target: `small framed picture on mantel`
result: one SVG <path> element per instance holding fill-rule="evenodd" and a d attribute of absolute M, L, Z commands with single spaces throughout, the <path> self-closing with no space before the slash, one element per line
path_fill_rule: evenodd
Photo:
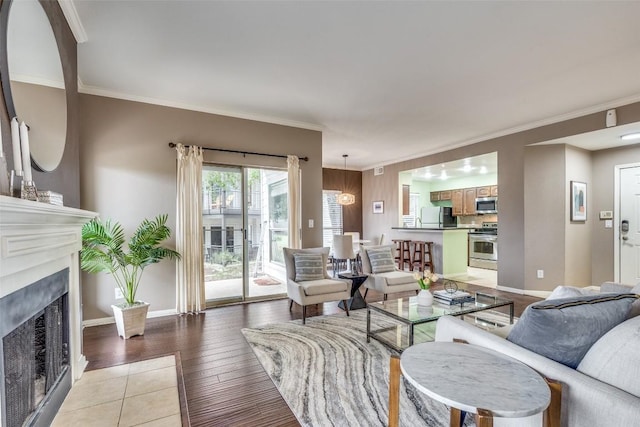
<path fill-rule="evenodd" d="M 571 208 L 570 219 L 573 222 L 585 222 L 587 218 L 587 183 L 576 181 L 570 181 L 570 198 L 571 196 L 570 204 Z"/>
<path fill-rule="evenodd" d="M 372 209 L 374 214 L 382 214 L 384 211 L 384 202 L 382 201 L 374 201 L 372 204 Z"/>

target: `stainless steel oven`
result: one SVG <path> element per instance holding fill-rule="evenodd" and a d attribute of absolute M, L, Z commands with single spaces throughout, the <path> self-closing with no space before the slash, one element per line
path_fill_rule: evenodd
<path fill-rule="evenodd" d="M 496 229 L 490 230 L 486 227 L 480 232 L 469 232 L 469 265 L 473 267 L 492 269 L 497 269 L 498 253 L 497 230 L 497 223 L 496 225 Z"/>

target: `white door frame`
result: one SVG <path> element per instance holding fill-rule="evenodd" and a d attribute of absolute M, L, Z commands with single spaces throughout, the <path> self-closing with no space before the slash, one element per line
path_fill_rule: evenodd
<path fill-rule="evenodd" d="M 640 167 L 640 162 L 617 165 L 614 166 L 614 281 L 619 283 L 620 279 L 620 234 L 620 220 L 621 222 L 620 213 L 621 208 L 620 191 L 621 191 L 620 184 L 620 175 L 622 169 Z"/>

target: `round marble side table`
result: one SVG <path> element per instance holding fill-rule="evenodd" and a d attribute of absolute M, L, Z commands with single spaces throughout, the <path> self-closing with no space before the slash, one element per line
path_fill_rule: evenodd
<path fill-rule="evenodd" d="M 548 384 L 537 372 L 517 360 L 485 348 L 463 343 L 441 342 L 430 342 L 411 346 L 403 352 L 400 358 L 400 368 L 406 379 L 420 391 L 430 397 L 451 407 L 451 426 L 460 425 L 464 418 L 462 412 L 475 413 L 477 425 L 493 426 L 493 418 L 522 418 L 541 413 L 549 406 L 551 394 Z"/>

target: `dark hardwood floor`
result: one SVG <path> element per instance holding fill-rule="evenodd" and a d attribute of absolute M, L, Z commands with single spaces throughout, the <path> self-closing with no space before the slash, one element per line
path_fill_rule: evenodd
<path fill-rule="evenodd" d="M 170 316 L 148 320 L 144 336 L 124 340 L 118 337 L 115 324 L 84 328 L 84 353 L 89 361 L 88 370 L 128 363 L 180 352 L 190 421 L 192 426 L 299 426 L 298 422 L 261 366 L 240 331 L 242 328 L 292 320 L 301 318 L 301 308 L 295 304 L 292 313 L 288 308 L 288 299 L 222 307 L 207 310 L 203 315 Z M 469 285 L 469 290 L 483 290 L 513 299 L 515 303 L 515 315 L 520 316 L 525 307 L 539 299 Z M 344 312 L 337 307 L 337 303 L 327 303 L 308 307 L 308 317 Z M 370 290 L 366 301 L 380 300 L 382 295 Z"/>

